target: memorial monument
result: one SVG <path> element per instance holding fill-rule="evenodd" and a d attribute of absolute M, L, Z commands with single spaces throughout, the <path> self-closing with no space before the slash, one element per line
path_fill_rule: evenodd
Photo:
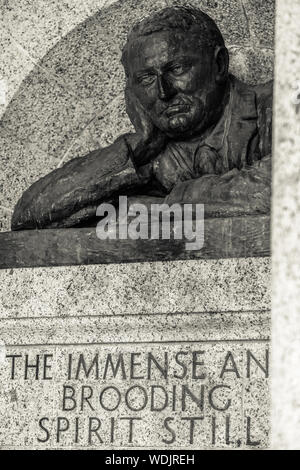
<path fill-rule="evenodd" d="M 136 134 L 127 134 L 120 137 L 109 147 L 95 151 L 83 158 L 75 158 L 32 185 L 23 195 L 16 206 L 12 221 L 12 230 L 40 228 L 72 227 L 90 223 L 90 219 L 95 218 L 97 206 L 104 201 L 114 201 L 118 195 L 143 195 L 159 197 L 165 203 L 204 203 L 207 217 L 225 217 L 252 214 L 268 214 L 270 209 L 272 83 L 254 87 L 246 85 L 228 73 L 229 59 L 222 35 L 214 21 L 199 9 L 191 7 L 173 7 L 164 9 L 134 26 L 123 49 L 122 60 L 126 74 L 126 94 L 127 111 L 136 130 Z"/>
<path fill-rule="evenodd" d="M 196 449 L 265 449 L 269 447 L 270 277 L 269 221 L 271 189 L 272 117 L 272 81 L 257 86 L 245 83 L 229 71 L 229 54 L 221 32 L 227 32 L 208 15 L 192 5 L 162 8 L 134 25 L 129 32 L 121 57 L 125 72 L 124 90 L 127 112 L 136 132 L 121 134 L 112 144 L 71 160 L 34 182 L 22 195 L 15 207 L 10 230 L 0 234 L 0 279 L 1 283 L 0 322 L 0 371 L 3 386 L 0 392 L 0 446 L 4 449 L 174 449 L 184 451 Z M 117 208 L 120 195 L 145 204 L 205 204 L 204 247 L 188 252 L 183 240 L 100 240 L 96 237 L 97 209 L 101 203 L 109 203 Z M 127 0 L 122 0 L 107 17 L 122 16 Z"/>

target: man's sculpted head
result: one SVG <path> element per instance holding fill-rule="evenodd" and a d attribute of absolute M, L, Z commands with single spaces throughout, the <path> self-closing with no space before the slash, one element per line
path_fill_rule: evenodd
<path fill-rule="evenodd" d="M 127 82 L 126 88 L 128 113 L 135 125 L 137 121 L 135 114 L 144 113 L 147 119 L 157 128 L 172 138 L 185 138 L 202 134 L 217 121 L 223 108 L 224 101 L 228 80 L 228 55 L 222 35 L 213 20 L 199 9 L 187 7 L 174 7 L 164 9 L 134 26 L 128 36 L 127 42 L 123 50 L 122 59 L 126 74 Z"/>

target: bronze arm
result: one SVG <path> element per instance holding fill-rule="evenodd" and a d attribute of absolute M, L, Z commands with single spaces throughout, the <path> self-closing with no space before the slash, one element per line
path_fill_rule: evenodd
<path fill-rule="evenodd" d="M 234 169 L 222 175 L 206 175 L 199 178 L 189 180 L 177 183 L 166 198 L 164 202 L 170 205 L 174 203 L 203 203 L 205 206 L 205 217 L 229 217 L 250 214 L 262 214 L 270 212 L 271 196 L 271 154 L 249 166 L 240 170 Z"/>

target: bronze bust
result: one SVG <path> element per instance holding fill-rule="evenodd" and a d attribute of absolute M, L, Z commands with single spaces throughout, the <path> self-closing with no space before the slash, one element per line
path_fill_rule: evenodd
<path fill-rule="evenodd" d="M 76 158 L 42 178 L 25 191 L 15 208 L 12 221 L 12 230 L 43 228 L 73 227 L 91 223 L 95 216 L 97 206 L 104 201 L 114 202 L 120 194 L 150 199 L 154 197 L 168 203 L 204 203 L 206 216 L 219 217 L 266 213 L 270 212 L 271 172 L 271 143 L 272 83 L 256 86 L 249 86 L 228 73 L 229 58 L 222 35 L 214 21 L 199 9 L 188 7 L 166 8 L 135 25 L 129 34 L 122 56 L 126 77 L 125 99 L 128 113 L 137 133 L 121 135 L 110 147 L 93 151 L 88 156 Z"/>

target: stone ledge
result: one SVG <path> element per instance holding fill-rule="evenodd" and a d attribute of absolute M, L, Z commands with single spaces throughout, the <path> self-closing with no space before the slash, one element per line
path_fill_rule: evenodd
<path fill-rule="evenodd" d="M 35 230 L 15 232 L 7 232 L 0 234 L 0 268 L 11 268 L 67 265 L 116 263 L 140 261 L 161 261 L 183 259 L 211 259 L 270 256 L 270 216 L 260 216 L 250 216 L 209 219 L 205 219 L 204 247 L 199 250 L 187 251 L 185 245 L 188 240 L 99 240 L 96 235 L 96 228 L 77 228 L 50 230 Z"/>
<path fill-rule="evenodd" d="M 0 338 L 8 346 L 32 345 L 53 345 L 124 344 L 162 343 L 207 342 L 264 341 L 269 339 L 270 333 L 270 311 L 253 311 L 251 312 L 186 313 L 175 314 L 135 315 L 92 317 L 38 318 L 0 320 Z"/>

